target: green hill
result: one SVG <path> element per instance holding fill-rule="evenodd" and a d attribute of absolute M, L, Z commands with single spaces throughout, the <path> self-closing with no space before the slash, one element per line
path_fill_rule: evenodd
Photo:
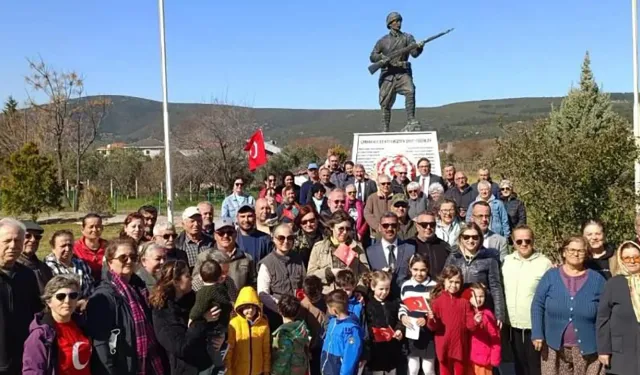
<path fill-rule="evenodd" d="M 438 107 L 417 108 L 417 116 L 425 130 L 437 130 L 439 140 L 446 141 L 477 138 L 490 138 L 500 134 L 499 121 L 506 123 L 525 121 L 544 116 L 549 113 L 552 105 L 556 106 L 560 105 L 561 97 L 534 97 L 475 101 L 454 103 Z M 375 132 L 380 130 L 380 119 L 378 110 L 311 110 L 259 108 L 254 110 L 254 116 L 257 123 L 261 125 L 267 137 L 283 144 L 292 139 L 328 136 L 336 138 L 346 145 L 352 141 L 352 134 L 358 132 Z M 126 96 L 108 96 L 113 103 L 101 128 L 102 142 L 115 140 L 131 142 L 150 137 L 162 139 L 162 107 L 161 102 Z M 189 117 L 209 104 L 171 103 L 168 108 L 173 129 Z M 629 93 L 615 93 L 611 95 L 615 109 L 631 122 L 633 96 Z M 391 131 L 398 131 L 404 126 L 405 116 L 403 108 L 393 112 Z"/>

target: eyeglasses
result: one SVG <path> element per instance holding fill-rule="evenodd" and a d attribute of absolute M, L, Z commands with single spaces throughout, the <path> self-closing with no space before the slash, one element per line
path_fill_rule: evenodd
<path fill-rule="evenodd" d="M 431 166 L 429 165 L 420 165 L 417 167 L 422 169 L 424 168 L 428 168 Z"/>
<path fill-rule="evenodd" d="M 396 229 L 398 225 L 397 223 L 382 223 L 381 226 L 384 229 Z"/>
<path fill-rule="evenodd" d="M 40 241 L 42 239 L 42 235 L 37 234 L 25 233 L 25 239 L 28 240 L 35 239 L 33 240 Z"/>
<path fill-rule="evenodd" d="M 347 226 L 344 226 L 340 227 L 336 227 L 335 229 L 340 233 L 347 232 L 351 231 L 351 227 Z"/>
<path fill-rule="evenodd" d="M 634 264 L 639 264 L 640 262 L 640 256 L 633 256 L 631 257 L 623 257 L 621 258 L 623 262 L 623 263 Z"/>
<path fill-rule="evenodd" d="M 584 249 L 574 249 L 568 248 L 570 249 L 566 249 L 566 251 L 568 254 L 575 255 L 584 255 L 586 254 L 586 250 Z"/>
<path fill-rule="evenodd" d="M 417 222 L 418 225 L 424 229 L 428 228 L 426 227 L 435 228 L 436 226 L 436 222 L 434 221 L 430 221 L 432 222 Z"/>
<path fill-rule="evenodd" d="M 275 237 L 278 242 L 284 243 L 285 241 L 288 242 L 292 242 L 295 240 L 295 236 L 293 235 L 286 236 L 280 235 L 276 236 Z"/>
<path fill-rule="evenodd" d="M 130 259 L 132 263 L 136 263 L 138 260 L 138 254 L 132 253 L 134 254 L 123 254 L 115 258 L 121 263 L 124 264 L 126 264 Z"/>
<path fill-rule="evenodd" d="M 316 221 L 315 217 L 314 219 L 305 220 L 301 220 L 300 224 L 303 225 L 307 225 L 312 224 L 316 222 Z"/>
<path fill-rule="evenodd" d="M 467 235 L 463 234 L 462 237 L 463 240 L 471 240 L 469 239 L 476 241 L 480 239 L 479 235 Z"/>
<path fill-rule="evenodd" d="M 345 204 L 345 200 L 334 200 L 333 203 L 336 204 Z"/>
<path fill-rule="evenodd" d="M 441 209 L 440 212 L 443 213 L 454 213 L 455 211 L 455 209 Z"/>
<path fill-rule="evenodd" d="M 408 190 L 407 192 L 410 194 L 417 193 L 418 193 L 418 190 Z"/>
<path fill-rule="evenodd" d="M 221 237 L 231 237 L 235 234 L 235 230 L 223 230 L 219 231 L 215 231 L 217 232 L 215 233 Z"/>
<path fill-rule="evenodd" d="M 174 233 L 168 233 L 170 234 L 165 234 L 161 237 L 164 237 L 162 238 L 166 240 L 173 239 L 174 239 L 178 236 Z"/>
<path fill-rule="evenodd" d="M 355 195 L 356 193 L 356 191 L 348 191 L 347 194 L 350 195 Z"/>
<path fill-rule="evenodd" d="M 378 183 L 382 186 L 388 186 L 392 184 L 389 182 L 380 182 L 382 183 Z"/>
<path fill-rule="evenodd" d="M 79 293 L 77 292 L 72 292 L 70 293 L 57 293 L 56 292 L 55 297 L 58 301 L 63 302 L 68 296 L 69 300 L 77 300 L 79 297 Z"/>
<path fill-rule="evenodd" d="M 533 241 L 532 239 L 518 239 L 514 241 L 517 245 L 521 245 L 523 244 L 530 245 L 534 242 Z"/>

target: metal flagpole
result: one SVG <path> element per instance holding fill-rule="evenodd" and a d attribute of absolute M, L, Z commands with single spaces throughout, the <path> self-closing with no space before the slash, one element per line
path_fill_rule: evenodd
<path fill-rule="evenodd" d="M 169 223 L 173 224 L 173 213 L 171 167 L 171 156 L 168 106 L 168 94 L 166 56 L 165 28 L 164 11 L 164 0 L 158 0 L 159 14 L 160 37 L 161 51 L 162 79 L 163 93 L 163 112 L 164 134 L 164 143 L 165 149 L 164 151 L 166 174 L 167 219 Z"/>

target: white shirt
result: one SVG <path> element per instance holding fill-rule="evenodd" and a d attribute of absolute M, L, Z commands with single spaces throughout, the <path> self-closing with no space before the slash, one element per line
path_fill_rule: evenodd
<path fill-rule="evenodd" d="M 388 266 L 389 258 L 389 247 L 390 245 L 394 245 L 394 254 L 396 257 L 396 262 L 398 261 L 397 258 L 398 242 L 397 238 L 395 239 L 393 243 L 391 243 L 387 241 L 383 238 L 382 240 L 381 238 L 381 246 L 382 246 L 385 259 Z"/>
<path fill-rule="evenodd" d="M 366 202 L 365 189 L 365 182 L 364 180 L 360 181 L 356 181 L 358 180 L 354 181 L 354 184 L 356 188 L 357 199 L 358 199 L 364 202 L 365 200 Z"/>
<path fill-rule="evenodd" d="M 430 180 L 430 174 L 426 174 L 428 175 L 421 175 L 419 181 L 421 188 L 422 192 L 426 195 L 428 195 L 428 191 Z"/>
<path fill-rule="evenodd" d="M 264 306 L 275 312 L 279 311 L 277 307 L 278 301 L 275 297 L 271 295 L 270 286 L 271 280 L 268 268 L 263 264 L 261 264 L 257 275 L 257 291 L 260 299 Z"/>

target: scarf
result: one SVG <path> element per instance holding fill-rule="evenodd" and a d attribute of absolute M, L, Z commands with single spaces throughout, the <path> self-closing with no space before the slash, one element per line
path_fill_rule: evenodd
<path fill-rule="evenodd" d="M 640 274 L 631 274 L 622 259 L 622 251 L 626 248 L 632 247 L 640 251 L 640 246 L 632 241 L 626 241 L 620 245 L 616 252 L 616 257 L 619 268 L 619 274 L 623 275 L 627 280 L 630 291 L 630 297 L 637 321 L 640 323 Z"/>
<path fill-rule="evenodd" d="M 163 375 L 164 371 L 160 353 L 159 346 L 156 340 L 153 328 L 145 314 L 142 304 L 142 299 L 147 296 L 142 295 L 118 275 L 110 272 L 111 281 L 117 292 L 127 300 L 133 320 L 136 340 L 136 351 L 138 359 L 138 375 L 152 374 L 159 375 Z M 150 371 L 146 371 L 148 367 Z"/>

